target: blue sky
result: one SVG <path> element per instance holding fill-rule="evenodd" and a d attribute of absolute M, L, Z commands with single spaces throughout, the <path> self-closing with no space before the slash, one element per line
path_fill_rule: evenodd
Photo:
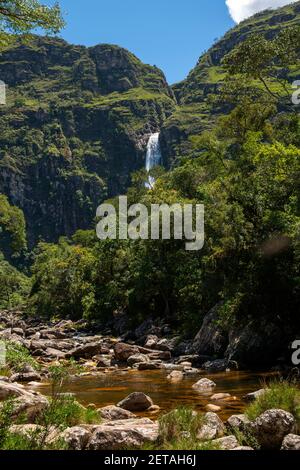
<path fill-rule="evenodd" d="M 165 73 L 169 83 L 174 83 L 185 78 L 196 63 L 200 55 L 211 46 L 215 39 L 220 37 L 235 24 L 232 17 L 238 22 L 256 12 L 267 8 L 280 6 L 297 0 L 147 0 L 59 0 L 67 23 L 66 29 L 60 35 L 71 43 L 90 46 L 102 43 L 112 43 L 126 48 L 137 55 L 143 62 L 160 67 Z M 51 5 L 56 0 L 44 0 L 44 3 Z"/>
<path fill-rule="evenodd" d="M 60 34 L 63 38 L 74 44 L 93 45 L 100 43 L 110 43 L 119 45 L 128 49 L 139 57 L 143 62 L 160 67 L 166 75 L 169 82 L 173 83 L 182 80 L 194 66 L 202 52 L 210 47 L 216 37 L 221 37 L 234 23 L 230 17 L 224 0 L 81 0 L 60 0 L 61 7 L 64 12 L 68 27 Z"/>

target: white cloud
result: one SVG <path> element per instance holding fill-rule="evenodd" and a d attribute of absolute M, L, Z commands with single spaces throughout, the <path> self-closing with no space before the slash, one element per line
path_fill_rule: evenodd
<path fill-rule="evenodd" d="M 226 0 L 227 5 L 230 13 L 234 21 L 238 23 L 248 17 L 260 11 L 270 8 L 277 8 L 294 2 L 298 0 Z"/>

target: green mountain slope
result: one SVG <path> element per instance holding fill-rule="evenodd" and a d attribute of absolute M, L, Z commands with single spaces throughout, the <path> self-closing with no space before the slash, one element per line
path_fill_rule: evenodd
<path fill-rule="evenodd" d="M 55 240 L 61 235 L 71 235 L 77 228 L 89 228 L 95 215 L 96 207 L 105 199 L 125 191 L 130 182 L 130 173 L 144 165 L 146 143 L 150 134 L 160 128 L 163 122 L 174 110 L 175 100 L 162 72 L 157 68 L 144 64 L 127 50 L 111 45 L 101 45 L 90 48 L 70 45 L 63 40 L 37 37 L 29 44 L 18 44 L 2 53 L 0 60 L 0 77 L 8 86 L 8 105 L 0 108 L 0 193 L 6 194 L 12 203 L 23 209 L 27 221 L 30 246 L 40 237 L 46 240 Z"/>
<path fill-rule="evenodd" d="M 222 107 L 217 106 L 214 100 L 220 89 L 226 76 L 222 62 L 225 56 L 252 34 L 258 33 L 271 40 L 281 31 L 285 28 L 300 24 L 300 1 L 276 10 L 267 10 L 257 14 L 241 23 L 226 33 L 224 37 L 218 41 L 204 54 L 200 58 L 197 64 L 184 81 L 173 86 L 173 89 L 179 104 L 175 113 L 165 122 L 162 133 L 162 139 L 166 161 L 171 165 L 179 156 L 184 155 L 191 149 L 187 140 L 189 136 L 198 134 L 202 131 L 211 128 L 219 116 L 226 112 Z M 289 77 L 291 82 L 300 78 L 300 65 L 293 67 L 289 72 Z"/>

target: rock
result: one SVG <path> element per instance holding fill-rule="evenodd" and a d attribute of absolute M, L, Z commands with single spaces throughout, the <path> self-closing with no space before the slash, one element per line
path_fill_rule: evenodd
<path fill-rule="evenodd" d="M 199 391 L 203 391 L 205 392 L 213 390 L 214 387 L 216 387 L 216 384 L 211 380 L 206 378 L 202 378 L 191 387 Z"/>
<path fill-rule="evenodd" d="M 151 334 L 152 333 L 153 333 L 154 324 L 152 319 L 147 319 L 138 327 L 136 328 L 134 333 L 136 338 L 140 338 Z"/>
<path fill-rule="evenodd" d="M 240 414 L 238 415 L 233 415 L 228 419 L 226 423 L 226 427 L 231 430 L 237 430 L 243 432 L 250 427 L 250 422 L 249 418 L 245 415 L 244 414 Z"/>
<path fill-rule="evenodd" d="M 103 419 L 112 421 L 116 420 L 129 419 L 137 418 L 134 414 L 129 411 L 113 405 L 112 405 L 104 407 L 98 410 L 99 414 Z"/>
<path fill-rule="evenodd" d="M 295 425 L 295 420 L 292 414 L 280 409 L 271 409 L 262 414 L 253 422 L 252 427 L 255 436 L 262 449 L 271 450 L 280 449 L 284 438 L 291 433 Z"/>
<path fill-rule="evenodd" d="M 149 356 L 150 360 L 158 360 L 167 361 L 171 359 L 171 353 L 168 351 L 154 351 L 150 353 L 149 352 Z"/>
<path fill-rule="evenodd" d="M 167 378 L 170 380 L 175 381 L 181 381 L 183 379 L 183 375 L 182 371 L 172 371 L 168 376 Z"/>
<path fill-rule="evenodd" d="M 283 439 L 281 450 L 300 450 L 300 436 L 298 435 L 293 434 L 289 434 Z"/>
<path fill-rule="evenodd" d="M 24 337 L 25 335 L 24 330 L 21 328 L 14 328 L 12 329 L 12 333 L 13 333 L 19 336 Z"/>
<path fill-rule="evenodd" d="M 11 382 L 26 382 L 41 381 L 41 375 L 34 371 L 33 372 L 21 373 L 17 373 L 12 375 L 11 378 Z"/>
<path fill-rule="evenodd" d="M 10 426 L 9 431 L 14 434 L 25 437 L 31 440 L 33 439 L 39 444 L 43 443 L 44 444 L 50 444 L 56 441 L 60 437 L 60 433 L 59 429 L 54 426 L 51 426 L 48 428 L 35 424 L 24 424 L 20 425 L 14 425 Z"/>
<path fill-rule="evenodd" d="M 171 364 L 165 363 L 167 364 L 163 364 L 162 367 L 168 371 L 183 371 L 184 367 L 180 364 Z"/>
<path fill-rule="evenodd" d="M 26 419 L 26 422 L 30 424 L 35 423 L 36 421 L 49 406 L 49 403 L 46 397 L 36 392 L 25 394 L 14 399 L 12 403 L 13 405 L 12 420 L 16 420 L 21 417 Z"/>
<path fill-rule="evenodd" d="M 148 335 L 146 339 L 145 344 L 144 343 L 145 348 L 154 349 L 155 349 L 156 346 L 159 340 L 159 338 L 155 335 Z"/>
<path fill-rule="evenodd" d="M 136 392 L 132 393 L 123 400 L 119 402 L 117 406 L 126 410 L 131 411 L 145 411 L 149 409 L 153 404 L 153 403 L 152 399 L 148 396 L 141 392 Z"/>
<path fill-rule="evenodd" d="M 148 356 L 143 354 L 137 354 L 130 356 L 127 360 L 127 364 L 130 366 L 132 366 L 139 363 L 146 363 L 150 362 L 150 360 Z"/>
<path fill-rule="evenodd" d="M 126 449 L 139 448 L 148 443 L 154 443 L 158 438 L 158 424 L 148 419 L 130 419 L 128 420 L 116 421 L 97 426 L 94 430 L 87 447 L 88 450 L 110 450 L 108 451 Z"/>
<path fill-rule="evenodd" d="M 114 350 L 115 358 L 119 361 L 123 362 L 127 362 L 127 361 L 129 357 L 134 355 L 139 354 L 139 348 L 136 346 L 131 345 L 124 343 L 118 343 L 114 346 Z"/>
<path fill-rule="evenodd" d="M 180 338 L 179 337 L 175 337 L 171 339 L 162 339 L 157 342 L 156 347 L 157 350 L 165 351 L 169 351 L 172 352 L 179 341 Z"/>
<path fill-rule="evenodd" d="M 147 411 L 151 413 L 151 414 L 155 414 L 159 412 L 161 408 L 157 405 L 152 405 Z"/>
<path fill-rule="evenodd" d="M 192 363 L 190 362 L 184 361 L 186 362 L 181 362 L 180 365 L 184 368 L 191 369 L 192 367 Z"/>
<path fill-rule="evenodd" d="M 228 393 L 217 393 L 219 394 L 215 394 L 209 398 L 211 399 L 209 400 L 216 401 L 220 401 L 225 400 L 229 398 L 232 398 L 230 394 Z"/>
<path fill-rule="evenodd" d="M 254 401 L 264 394 L 266 391 L 266 389 L 261 389 L 254 392 L 247 394 L 243 397 L 245 401 L 249 402 L 253 402 Z"/>
<path fill-rule="evenodd" d="M 42 433 L 44 428 L 42 426 L 35 424 L 24 424 L 20 425 L 14 425 L 10 426 L 9 431 L 13 434 L 26 437 L 27 438 L 32 438 L 34 434 L 36 436 L 40 433 L 38 432 Z"/>
<path fill-rule="evenodd" d="M 219 438 L 224 436 L 226 429 L 223 423 L 219 417 L 218 416 L 218 415 L 212 412 L 207 412 L 204 416 L 204 422 L 199 431 L 197 437 L 200 440 L 210 440 Z"/>
<path fill-rule="evenodd" d="M 0 382 L 0 400 L 4 400 L 8 399 L 22 396 L 26 394 L 27 393 L 24 387 L 18 384 L 14 384 L 1 381 Z"/>
<path fill-rule="evenodd" d="M 81 358 L 89 359 L 98 354 L 104 354 L 109 353 L 109 349 L 100 342 L 95 342 L 91 343 L 88 343 L 75 348 L 69 351 L 65 356 L 67 358 L 72 358 L 72 357 L 76 359 Z"/>
<path fill-rule="evenodd" d="M 205 407 L 207 411 L 214 412 L 216 413 L 217 412 L 221 411 L 222 408 L 219 406 L 212 404 L 207 404 Z"/>
<path fill-rule="evenodd" d="M 191 348 L 192 352 L 202 355 L 217 356 L 222 354 L 225 352 L 228 341 L 227 335 L 219 325 L 218 321 L 219 319 L 219 314 L 222 303 L 219 303 L 212 309 L 209 312 L 204 318 L 201 329 L 196 336 L 192 344 Z"/>
<path fill-rule="evenodd" d="M 89 430 L 79 426 L 74 426 L 76 427 L 69 428 L 65 430 L 61 436 L 61 437 L 66 444 L 68 449 L 78 451 L 85 450 L 86 447 L 92 435 L 90 430 L 89 432 Z"/>
<path fill-rule="evenodd" d="M 112 356 L 110 355 L 99 355 L 93 357 L 93 361 L 94 359 L 98 368 L 104 368 L 111 367 L 112 363 Z"/>
<path fill-rule="evenodd" d="M 205 363 L 202 365 L 202 369 L 206 370 L 210 372 L 222 372 L 231 369 L 237 370 L 238 369 L 238 365 L 235 361 L 231 361 L 224 359 L 218 359 L 220 360 L 209 361 Z"/>
<path fill-rule="evenodd" d="M 66 355 L 67 354 L 63 352 L 54 348 L 46 348 L 46 349 L 44 354 L 49 357 L 52 357 L 56 359 L 65 359 Z M 35 352 L 39 351 L 41 350 L 37 350 Z"/>
<path fill-rule="evenodd" d="M 161 368 L 162 367 L 161 362 L 151 361 L 150 362 L 146 362 L 140 363 L 137 364 L 137 369 L 140 370 L 157 370 Z"/>
<path fill-rule="evenodd" d="M 240 446 L 235 436 L 231 435 L 233 436 L 228 436 L 213 440 L 212 443 L 217 445 L 221 450 L 232 450 Z"/>
<path fill-rule="evenodd" d="M 190 376 L 193 375 L 198 375 L 200 371 L 199 370 L 199 369 L 194 368 L 190 368 L 184 367 L 184 375 Z"/>
<path fill-rule="evenodd" d="M 282 335 L 282 329 L 269 321 L 261 319 L 261 322 L 254 322 L 246 324 L 239 324 L 232 329 L 229 334 L 229 344 L 224 355 L 228 360 L 232 360 L 245 367 L 255 366 L 259 363 L 261 367 L 272 365 L 274 364 L 274 360 L 286 346 L 284 335 Z"/>
<path fill-rule="evenodd" d="M 235 451 L 253 451 L 255 450 L 251 447 L 245 446 L 240 446 L 236 447 L 230 450 Z"/>

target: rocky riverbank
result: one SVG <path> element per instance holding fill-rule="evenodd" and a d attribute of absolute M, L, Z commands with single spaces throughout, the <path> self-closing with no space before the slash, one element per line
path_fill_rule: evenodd
<path fill-rule="evenodd" d="M 193 412 L 192 419 L 200 419 L 192 431 L 183 426 L 175 439 L 185 439 L 187 445 L 194 447 L 232 450 L 271 449 L 300 449 L 300 443 L 298 415 L 276 406 L 263 411 L 251 420 L 246 414 L 234 415 L 224 422 L 218 416 L 222 404 L 235 398 L 229 393 L 215 393 L 216 382 L 204 377 L 199 380 L 199 373 L 213 367 L 219 370 L 239 367 L 235 362 L 216 361 L 196 354 L 179 354 L 182 350 L 179 338 L 171 336 L 167 325 L 156 326 L 149 322 L 142 325 L 135 332 L 137 341 L 128 338 L 128 332 L 118 337 L 97 334 L 83 321 L 42 322 L 37 319 L 25 318 L 21 312 L 3 311 L 0 315 L 0 341 L 7 345 L 7 363 L 2 366 L 0 378 L 0 413 L 10 403 L 10 422 L 7 430 L 11 435 L 37 441 L 42 439 L 42 448 L 49 447 L 82 450 L 111 450 L 127 448 L 142 448 L 150 445 L 156 448 L 163 448 L 162 423 L 172 417 L 173 411 L 156 422 L 155 417 L 160 410 L 159 403 L 154 403 L 151 397 L 141 392 L 132 393 L 114 405 L 98 408 L 93 403 L 85 408 L 81 405 L 76 405 L 82 412 L 76 425 L 62 427 L 43 418 L 57 398 L 47 397 L 36 391 L 35 385 L 39 382 L 53 380 L 52 368 L 74 364 L 81 367 L 75 372 L 78 377 L 108 373 L 119 369 L 126 370 L 135 369 L 140 371 L 162 369 L 167 370 L 166 381 L 181 382 L 185 376 L 195 377 L 193 389 L 209 398 L 205 414 Z M 263 389 L 246 396 L 245 401 L 255 402 L 268 393 L 268 389 Z M 25 355 L 12 361 L 9 353 L 11 345 L 21 348 Z M 92 424 L 81 418 L 88 415 L 89 409 L 93 415 Z M 136 416 L 140 412 L 148 412 L 152 419 Z M 180 422 L 180 411 L 175 422 Z"/>

